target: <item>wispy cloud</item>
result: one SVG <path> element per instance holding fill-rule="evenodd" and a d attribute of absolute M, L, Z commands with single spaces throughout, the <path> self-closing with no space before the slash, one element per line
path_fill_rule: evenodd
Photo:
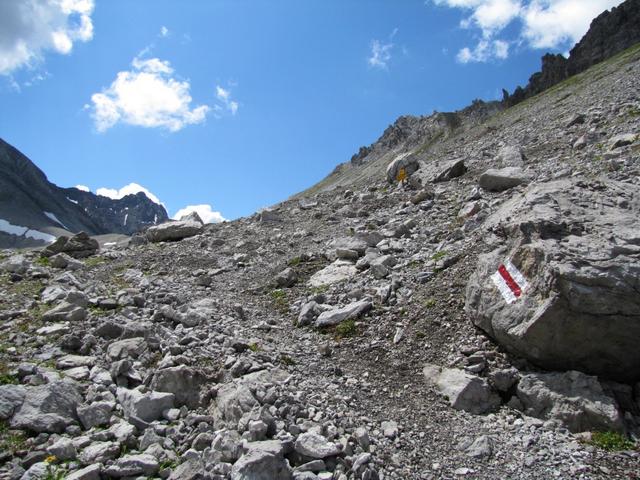
<path fill-rule="evenodd" d="M 188 125 L 202 123 L 210 109 L 207 105 L 192 106 L 191 87 L 189 80 L 178 80 L 174 75 L 174 71 L 169 62 L 157 58 L 143 59 L 136 57 L 132 62 L 132 70 L 118 72 L 115 79 L 109 87 L 91 97 L 92 105 L 86 106 L 92 113 L 96 128 L 99 132 L 103 132 L 119 123 L 149 128 L 162 128 L 175 133 Z"/>
<path fill-rule="evenodd" d="M 370 54 L 367 60 L 368 63 L 371 67 L 386 70 L 390 61 L 392 58 L 392 51 L 394 47 L 393 39 L 398 32 L 398 28 L 394 28 L 394 29 L 386 41 L 375 39 L 371 40 L 370 50 Z"/>
<path fill-rule="evenodd" d="M 231 91 L 228 89 L 226 89 L 219 85 L 216 85 L 216 97 L 223 105 L 225 109 L 233 115 L 237 113 L 239 106 L 238 102 L 231 98 Z"/>
<path fill-rule="evenodd" d="M 164 38 L 170 35 L 170 31 L 169 30 L 165 25 L 161 26 L 159 36 L 163 38 Z"/>
<path fill-rule="evenodd" d="M 93 25 L 91 17 L 94 9 L 94 0 L 1 0 L 0 5 L 0 75 L 9 75 L 13 72 L 23 68 L 32 68 L 43 62 L 45 52 L 52 51 L 62 54 L 70 54 L 75 42 L 87 42 L 93 38 Z"/>
<path fill-rule="evenodd" d="M 466 12 L 460 23 L 461 28 L 478 31 L 479 39 L 474 47 L 465 47 L 459 51 L 456 57 L 461 63 L 474 62 L 484 62 L 494 59 L 504 59 L 508 57 L 510 43 L 523 43 L 532 48 L 541 49 L 566 49 L 574 44 L 586 33 L 593 18 L 603 11 L 620 4 L 624 0 L 431 0 L 436 5 L 459 9 Z M 497 37 L 504 36 L 506 27 L 515 24 L 522 26 L 516 38 L 509 39 Z"/>

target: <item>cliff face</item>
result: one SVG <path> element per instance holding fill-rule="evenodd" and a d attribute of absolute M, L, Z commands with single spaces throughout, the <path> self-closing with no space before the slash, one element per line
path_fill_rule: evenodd
<path fill-rule="evenodd" d="M 628 0 L 619 6 L 604 12 L 592 21 L 589 31 L 571 51 L 567 66 L 567 72 L 569 76 L 582 72 L 591 66 L 604 60 L 626 49 L 640 41 L 640 0 Z"/>
<path fill-rule="evenodd" d="M 587 33 L 572 49 L 568 59 L 559 54 L 547 54 L 542 57 L 542 70 L 533 74 L 525 87 L 517 87 L 512 95 L 503 90 L 503 103 L 508 106 L 514 105 L 555 85 L 571 76 L 582 72 L 594 65 L 640 42 L 640 0 L 628 0 L 619 6 L 604 12 L 593 20 Z"/>

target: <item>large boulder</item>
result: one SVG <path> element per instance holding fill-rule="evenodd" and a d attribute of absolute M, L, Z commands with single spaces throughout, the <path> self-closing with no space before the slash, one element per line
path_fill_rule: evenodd
<path fill-rule="evenodd" d="M 201 406 L 201 397 L 200 393 L 203 385 L 207 384 L 208 378 L 200 371 L 194 368 L 183 365 L 162 369 L 157 371 L 153 376 L 150 386 L 153 390 L 163 392 L 169 392 L 175 394 L 175 401 L 177 406 L 185 405 L 192 409 Z"/>
<path fill-rule="evenodd" d="M 624 427 L 621 415 L 614 399 L 606 395 L 597 377 L 589 376 L 577 371 L 570 371 L 562 373 L 534 373 L 523 376 L 517 387 L 517 395 L 524 407 L 524 414 L 539 418 L 560 420 L 571 432 L 596 431 L 623 431 Z"/>
<path fill-rule="evenodd" d="M 427 382 L 435 386 L 443 396 L 447 397 L 452 407 L 457 410 L 463 410 L 475 414 L 482 414 L 495 410 L 501 403 L 500 397 L 494 392 L 493 392 L 486 379 L 475 376 L 461 370 L 452 368 L 444 368 L 434 365 L 428 364 L 423 368 L 423 373 Z"/>
<path fill-rule="evenodd" d="M 117 388 L 117 397 L 119 402 L 122 406 L 124 413 L 125 419 L 134 418 L 139 419 L 145 422 L 151 422 L 160 418 L 163 411 L 170 409 L 174 407 L 174 394 L 166 392 L 162 392 L 148 391 L 142 394 L 142 391 L 134 389 Z"/>
<path fill-rule="evenodd" d="M 507 167 L 500 169 L 490 169 L 481 174 L 479 178 L 479 183 L 480 187 L 486 190 L 500 192 L 528 182 L 530 181 L 530 176 L 518 167 Z"/>
<path fill-rule="evenodd" d="M 82 402 L 82 398 L 75 383 L 70 381 L 55 381 L 44 385 L 32 387 L 26 387 L 21 391 L 13 392 L 9 399 L 13 407 L 13 412 L 8 424 L 13 428 L 24 429 L 38 433 L 62 433 L 66 427 L 77 422 L 77 406 Z M 18 405 L 18 398 L 24 393 L 23 401 Z"/>
<path fill-rule="evenodd" d="M 386 170 L 387 182 L 392 183 L 399 182 L 407 178 L 419 169 L 419 162 L 417 158 L 413 153 L 409 152 L 410 153 L 404 153 L 396 157 L 388 166 Z"/>
<path fill-rule="evenodd" d="M 289 377 L 285 371 L 278 369 L 264 370 L 245 375 L 237 379 L 233 382 L 225 384 L 219 388 L 215 401 L 212 404 L 209 409 L 217 424 L 220 423 L 227 425 L 231 428 L 236 428 L 240 420 L 245 414 L 259 409 L 260 404 L 252 392 L 259 388 L 266 391 L 271 385 L 285 381 Z"/>
<path fill-rule="evenodd" d="M 502 233 L 504 240 L 501 247 L 488 254 L 480 256 L 476 270 L 468 282 L 466 296 L 466 311 L 474 323 L 507 349 L 549 370 L 578 370 L 616 380 L 632 382 L 640 380 L 640 350 L 637 344 L 640 331 L 640 187 L 608 180 L 588 183 L 570 178 L 529 187 L 523 195 L 514 196 L 485 221 L 487 230 Z"/>
<path fill-rule="evenodd" d="M 440 182 L 444 182 L 463 175 L 466 171 L 465 161 L 462 157 L 458 159 L 454 159 L 447 162 L 440 166 L 437 172 L 434 176 L 432 181 L 435 183 Z"/>
<path fill-rule="evenodd" d="M 275 454 L 267 450 L 252 449 L 242 456 L 233 466 L 231 473 L 231 480 L 271 480 L 275 479 L 282 480 L 288 480 L 292 478 L 293 472 L 288 462 L 283 456 Z"/>
<path fill-rule="evenodd" d="M 193 219 L 187 219 L 189 220 L 171 221 L 155 226 L 149 228 L 146 232 L 146 237 L 150 242 L 175 241 L 194 236 L 202 232 L 203 224 Z"/>
<path fill-rule="evenodd" d="M 357 274 L 357 270 L 355 266 L 352 262 L 338 259 L 321 270 L 318 271 L 312 275 L 308 282 L 309 285 L 313 287 L 319 287 L 339 283 L 351 278 Z"/>
<path fill-rule="evenodd" d="M 42 250 L 42 256 L 49 257 L 61 253 L 65 253 L 74 258 L 84 258 L 95 254 L 99 249 L 99 245 L 98 241 L 92 238 L 86 232 L 80 232 L 72 237 L 62 236 L 58 237 L 56 241 Z"/>

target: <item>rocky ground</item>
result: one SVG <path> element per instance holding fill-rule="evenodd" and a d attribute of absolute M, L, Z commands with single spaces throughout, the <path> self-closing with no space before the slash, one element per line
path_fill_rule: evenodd
<path fill-rule="evenodd" d="M 383 172 L 365 182 L 286 202 L 246 219 L 201 227 L 196 218 L 153 228 L 126 247 L 112 246 L 95 253 L 95 244 L 79 238 L 45 252 L 4 252 L 0 280 L 0 383 L 0 478 L 336 479 L 528 478 L 605 479 L 640 478 L 640 453 L 637 446 L 640 399 L 636 337 L 639 320 L 640 219 L 640 48 L 636 48 L 513 108 L 497 114 L 483 124 L 433 144 L 428 151 L 399 158 L 388 182 Z M 518 300 L 507 305 L 489 278 L 498 260 L 510 257 L 531 283 Z M 534 310 L 544 330 L 513 328 L 514 322 L 531 321 Z M 570 319 L 586 322 L 590 343 Z M 396 177 L 416 167 L 420 169 L 398 184 Z M 593 326 L 593 316 L 611 321 Z M 630 363 L 620 372 L 618 356 Z M 604 430 L 614 446 L 595 433 Z"/>

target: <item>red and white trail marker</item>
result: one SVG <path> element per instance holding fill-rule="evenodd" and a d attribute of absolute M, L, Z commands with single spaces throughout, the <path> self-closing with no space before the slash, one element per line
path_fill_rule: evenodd
<path fill-rule="evenodd" d="M 522 295 L 528 284 L 525 278 L 511 262 L 507 260 L 499 266 L 498 271 L 490 277 L 502 295 L 505 301 L 510 304 L 517 300 Z"/>

